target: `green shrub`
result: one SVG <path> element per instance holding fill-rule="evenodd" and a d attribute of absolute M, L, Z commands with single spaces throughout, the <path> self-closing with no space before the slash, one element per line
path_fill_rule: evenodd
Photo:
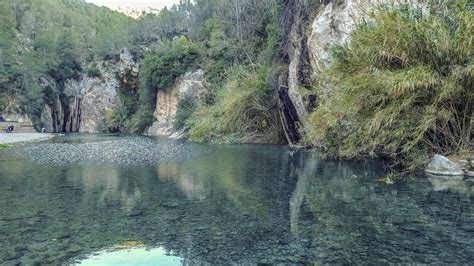
<path fill-rule="evenodd" d="M 30 84 L 25 90 L 23 96 L 22 94 L 21 103 L 25 110 L 30 116 L 34 124 L 38 128 L 42 127 L 41 121 L 41 117 L 45 102 L 44 97 L 44 92 L 43 88 L 35 84 Z"/>
<path fill-rule="evenodd" d="M 164 43 L 156 49 L 158 50 L 146 56 L 143 62 L 140 77 L 143 88 L 149 90 L 166 89 L 173 83 L 175 79 L 183 74 L 190 69 L 197 67 L 198 60 L 200 57 L 200 50 L 197 45 L 189 41 L 183 36 L 179 40 L 172 44 L 168 43 Z"/>
<path fill-rule="evenodd" d="M 474 61 L 472 57 L 474 14 L 465 0 L 448 7 L 437 5 L 427 12 L 413 6 L 405 5 L 397 7 L 385 6 L 378 8 L 371 16 L 372 22 L 361 23 L 356 29 L 348 46 L 338 46 L 333 49 L 334 63 L 326 74 L 327 79 L 323 82 L 334 88 L 329 95 L 321 95 L 322 100 L 321 105 L 309 118 L 308 142 L 323 140 L 331 154 L 349 157 L 365 154 L 374 155 L 386 155 L 411 168 L 416 168 L 424 163 L 430 153 L 449 154 L 468 146 L 472 135 L 472 117 L 474 98 L 473 82 L 474 70 Z"/>
<path fill-rule="evenodd" d="M 90 66 L 86 71 L 86 75 L 89 77 L 94 78 L 102 78 L 102 74 L 100 70 L 96 67 L 98 66 L 94 64 L 95 65 Z"/>
<path fill-rule="evenodd" d="M 153 123 L 153 110 L 146 106 L 141 106 L 138 110 L 127 123 L 127 131 L 133 133 L 144 133 L 147 128 Z"/>
<path fill-rule="evenodd" d="M 7 94 L 5 93 L 0 93 L 0 114 L 4 112 L 8 105 L 8 103 Z"/>
<path fill-rule="evenodd" d="M 6 144 L 0 143 L 0 149 L 6 148 L 10 147 L 10 146 Z"/>
<path fill-rule="evenodd" d="M 127 131 L 126 126 L 128 117 L 127 116 L 127 111 L 123 104 L 119 103 L 114 109 L 108 110 L 106 114 L 105 121 L 102 122 L 100 126 L 99 131 L 103 132 L 118 133 L 123 133 Z"/>
<path fill-rule="evenodd" d="M 217 97 L 217 103 L 213 106 L 202 106 L 196 110 L 188 121 L 188 124 L 190 128 L 188 136 L 191 141 L 204 142 L 247 143 L 253 142 L 272 143 L 282 143 L 282 132 L 281 125 L 276 108 L 276 100 L 272 91 L 268 89 L 266 78 L 267 67 L 261 66 L 257 73 L 253 73 L 250 68 L 236 68 L 223 89 Z"/>
<path fill-rule="evenodd" d="M 474 164 L 473 160 L 474 162 L 473 158 L 467 158 L 466 169 L 469 171 L 474 171 Z"/>
<path fill-rule="evenodd" d="M 197 107 L 197 103 L 194 97 L 190 95 L 186 95 L 183 99 L 180 100 L 178 104 L 177 111 L 174 123 L 174 127 L 175 129 L 179 129 L 183 128 L 186 124 L 187 119 L 193 114 Z"/>
<path fill-rule="evenodd" d="M 116 78 L 119 82 L 119 86 L 117 92 L 121 102 L 123 108 L 126 115 L 126 117 L 130 117 L 137 111 L 139 106 L 140 106 L 139 101 L 139 94 L 137 90 L 139 83 L 137 79 L 133 77 L 132 69 L 128 68 L 122 73 L 116 73 Z"/>

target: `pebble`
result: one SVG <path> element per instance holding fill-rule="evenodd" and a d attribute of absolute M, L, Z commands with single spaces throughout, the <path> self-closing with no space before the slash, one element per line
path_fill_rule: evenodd
<path fill-rule="evenodd" d="M 77 142 L 69 141 L 66 137 L 63 142 L 44 142 L 24 145 L 10 150 L 20 156 L 26 157 L 36 162 L 44 165 L 61 166 L 73 164 L 86 165 L 101 165 L 105 164 L 130 166 L 151 165 L 155 165 L 162 162 L 174 162 L 191 159 L 197 156 L 202 156 L 206 151 L 202 149 L 194 149 L 192 145 L 182 143 L 174 141 L 159 141 L 150 137 L 123 137 L 118 139 L 102 141 Z"/>

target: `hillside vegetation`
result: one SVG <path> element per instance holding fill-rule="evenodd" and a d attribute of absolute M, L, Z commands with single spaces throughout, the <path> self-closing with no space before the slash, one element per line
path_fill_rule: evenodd
<path fill-rule="evenodd" d="M 325 83 L 333 87 L 331 93 L 325 97 L 320 106 L 309 118 L 311 128 L 307 137 L 307 141 L 321 140 L 332 154 L 347 157 L 366 155 L 385 155 L 402 163 L 414 167 L 419 166 L 426 162 L 428 156 L 433 153 L 450 154 L 471 148 L 473 135 L 472 118 L 474 99 L 473 79 L 474 75 L 473 44 L 474 18 L 471 5 L 464 1 L 447 6 L 435 5 L 428 10 L 403 5 L 394 7 L 383 6 L 374 11 L 369 20 L 360 24 L 353 34 L 349 46 L 333 46 L 334 65 L 327 71 Z"/>
<path fill-rule="evenodd" d="M 189 140 L 199 142 L 240 143 L 286 143 L 279 106 L 278 94 L 274 87 L 277 71 L 288 66 L 291 55 L 291 37 L 292 29 L 299 26 L 304 35 L 318 11 L 319 6 L 330 1 L 248 0 L 182 0 L 176 5 L 157 14 L 145 14 L 137 19 L 78 0 L 15 0 L 0 2 L 0 112 L 21 112 L 29 114 L 37 125 L 41 124 L 41 113 L 44 106 L 64 97 L 65 82 L 70 79 L 79 79 L 81 75 L 102 78 L 97 66 L 98 62 L 116 62 L 125 47 L 141 65 L 137 85 L 123 83 L 132 76 L 131 70 L 116 74 L 121 86 L 117 91 L 120 101 L 101 126 L 104 131 L 143 133 L 152 125 L 158 90 L 165 90 L 187 71 L 204 70 L 204 96 L 200 102 L 188 97 L 179 102 L 175 128 L 187 128 Z M 375 8 L 368 19 L 362 20 L 346 45 L 332 47 L 333 63 L 323 75 L 311 77 L 307 72 L 304 77 L 305 91 L 318 99 L 313 112 L 301 119 L 304 123 L 302 145 L 315 145 L 321 147 L 330 155 L 347 157 L 366 156 L 386 156 L 404 165 L 421 166 L 432 153 L 450 154 L 472 149 L 473 75 L 473 7 L 469 0 L 447 1 L 424 1 L 423 9 L 412 5 L 386 5 Z"/>
<path fill-rule="evenodd" d="M 78 79 L 86 66 L 95 60 L 110 59 L 117 55 L 123 47 L 129 45 L 128 27 L 134 20 L 116 12 L 80 1 L 74 0 L 15 0 L 0 2 L 0 112 L 26 112 L 38 123 L 44 105 L 52 102 L 57 97 L 63 98 L 64 83 L 69 79 Z M 57 86 L 51 86 L 50 80 L 54 80 Z"/>

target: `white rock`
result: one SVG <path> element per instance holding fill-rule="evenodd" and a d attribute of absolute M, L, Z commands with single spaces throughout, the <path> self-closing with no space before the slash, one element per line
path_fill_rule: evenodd
<path fill-rule="evenodd" d="M 154 114 L 155 121 L 148 131 L 148 135 L 168 137 L 176 133 L 174 129 L 174 123 L 178 107 L 179 101 L 186 96 L 190 96 L 199 101 L 203 92 L 204 87 L 203 84 L 203 80 L 204 70 L 198 70 L 194 72 L 188 72 L 176 80 L 174 84 L 165 90 L 158 90 L 157 95 L 156 108 Z"/>
<path fill-rule="evenodd" d="M 446 176 L 460 176 L 464 175 L 464 173 L 459 165 L 451 161 L 447 158 L 441 155 L 436 154 L 433 158 L 429 165 L 425 168 L 425 172 L 430 174 Z"/>

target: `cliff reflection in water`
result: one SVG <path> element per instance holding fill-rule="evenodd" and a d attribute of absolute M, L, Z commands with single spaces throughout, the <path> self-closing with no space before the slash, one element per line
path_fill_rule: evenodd
<path fill-rule="evenodd" d="M 463 180 L 451 183 L 421 176 L 410 176 L 392 186 L 379 185 L 374 181 L 385 174 L 382 161 L 341 162 L 320 160 L 316 154 L 300 152 L 291 157 L 286 147 L 267 145 L 204 145 L 181 144 L 194 156 L 174 154 L 175 159 L 135 165 L 110 162 L 104 165 L 94 164 L 94 157 L 86 163 L 50 164 L 42 160 L 40 165 L 35 154 L 17 152 L 12 158 L 11 151 L 0 151 L 0 250 L 0 263 L 54 263 L 78 260 L 100 250 L 135 243 L 151 248 L 160 247 L 181 258 L 183 263 L 196 261 L 217 264 L 242 263 L 300 263 L 311 262 L 334 263 L 411 263 L 467 263 L 474 260 L 473 250 L 474 212 L 472 205 L 473 187 L 471 182 Z M 135 148 L 145 145 L 148 153 L 155 153 L 149 143 L 155 143 L 157 149 L 167 149 L 170 144 L 175 151 L 176 143 L 139 137 L 127 137 L 127 145 L 133 143 Z M 81 146 L 106 137 L 88 137 L 86 141 L 54 141 L 44 145 L 46 152 L 64 144 Z M 106 152 L 108 145 L 123 138 L 110 136 L 100 144 Z"/>

